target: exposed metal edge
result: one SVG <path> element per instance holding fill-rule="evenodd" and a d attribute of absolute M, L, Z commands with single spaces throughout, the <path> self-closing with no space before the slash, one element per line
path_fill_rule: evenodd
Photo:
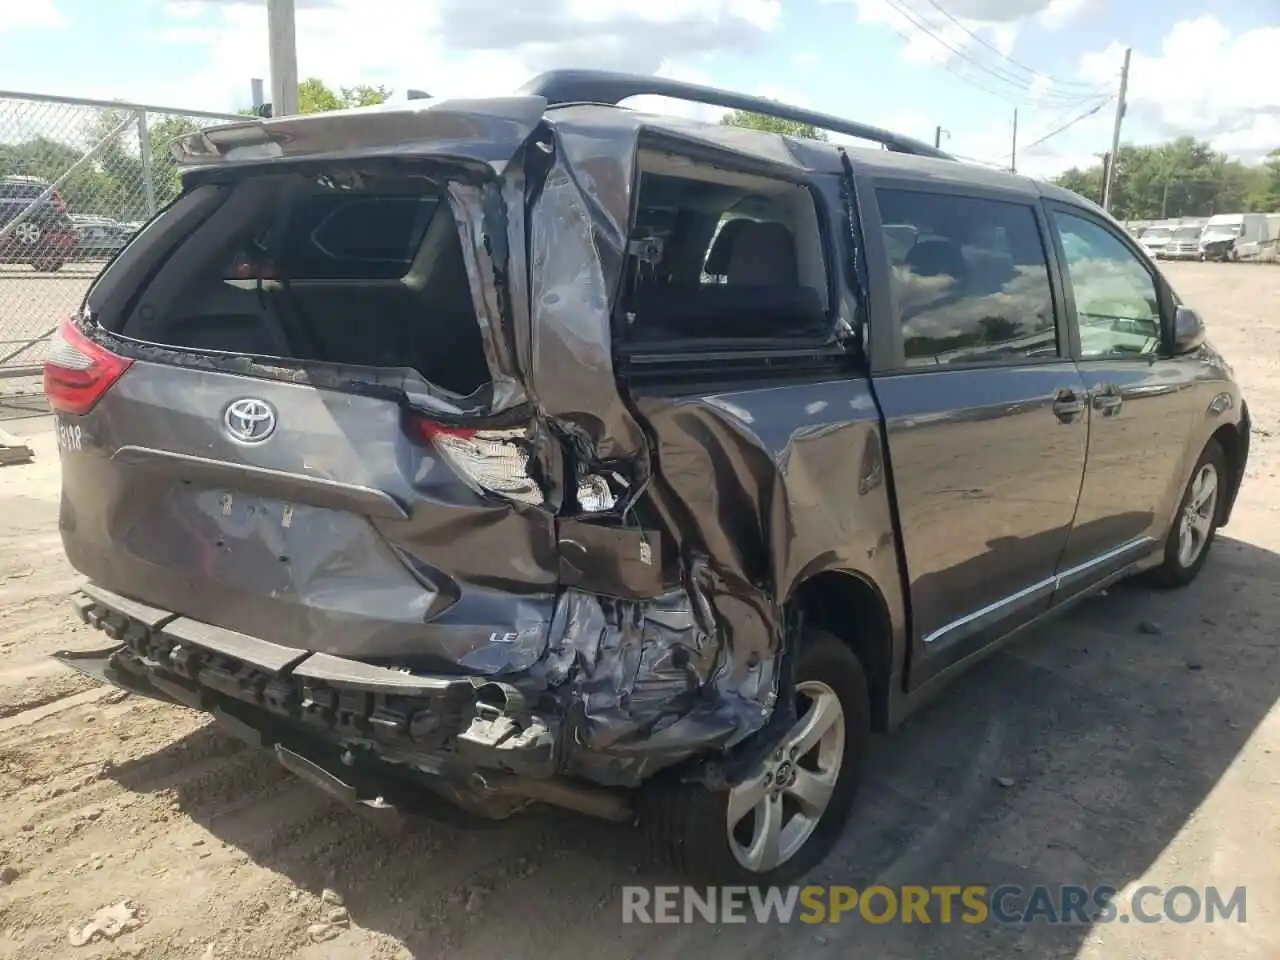
<path fill-rule="evenodd" d="M 86 583 L 81 588 L 80 592 L 94 602 L 109 608 L 130 618 L 139 621 L 152 630 L 157 630 L 170 620 L 174 619 L 177 615 L 171 612 L 129 599 L 92 583 Z M 72 602 L 78 606 L 77 599 L 73 595 Z"/>
<path fill-rule="evenodd" d="M 278 674 L 308 657 L 308 651 L 285 646 L 184 617 L 178 617 L 160 629 L 161 634 L 178 642 L 187 643 L 246 662 L 270 672 Z"/>
<path fill-rule="evenodd" d="M 295 678 L 315 680 L 373 693 L 387 693 L 408 696 L 426 696 L 473 691 L 474 687 L 468 678 L 413 675 L 393 669 L 351 660 L 323 653 L 316 653 L 302 661 L 291 673 Z"/>
<path fill-rule="evenodd" d="M 127 102 L 45 94 L 0 90 L 0 99 L 28 100 L 34 102 L 56 103 L 78 106 L 91 106 L 114 110 L 141 110 L 146 112 L 214 119 L 236 120 L 245 119 L 240 115 Z"/>

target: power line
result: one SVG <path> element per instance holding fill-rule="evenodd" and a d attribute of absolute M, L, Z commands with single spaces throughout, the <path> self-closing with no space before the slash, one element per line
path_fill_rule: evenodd
<path fill-rule="evenodd" d="M 1097 113 L 1114 98 L 1108 96 L 1085 112 L 1077 116 L 1043 136 L 1022 148 L 1024 152 L 1037 146 L 1065 131 L 1085 119 Z"/>
<path fill-rule="evenodd" d="M 917 18 L 914 12 L 895 0 L 886 0 L 889 6 L 895 10 L 916 28 L 961 60 L 965 61 L 998 80 L 1013 87 L 1026 96 L 1030 91 L 1030 85 L 1026 80 L 1001 69 L 994 68 L 972 57 L 962 49 L 953 45 L 933 31 L 931 27 Z M 983 91 L 1014 104 L 1025 102 L 1011 100 L 1008 96 L 991 90 L 975 82 L 970 78 L 953 70 L 945 63 L 940 64 L 950 72 Z M 1068 103 L 1079 103 L 1084 97 L 1061 94 L 1051 94 L 1041 99 L 1048 100 L 1055 100 L 1064 106 Z M 910 39 L 895 29 L 894 31 L 910 43 Z"/>
<path fill-rule="evenodd" d="M 1042 75 L 1056 86 L 1075 86 L 1096 92 L 1100 91 L 1099 85 L 1077 80 L 1066 80 L 1046 75 L 1022 63 L 1016 59 L 1000 50 L 976 32 L 970 29 L 960 20 L 952 14 L 936 0 L 927 1 L 954 24 L 975 41 L 1012 65 L 1032 75 L 1033 78 Z"/>
<path fill-rule="evenodd" d="M 1005 101 L 1005 102 L 1016 105 L 1023 101 L 1013 101 L 1005 94 L 992 89 L 951 67 L 949 63 L 944 61 L 936 64 L 947 72 L 977 89 L 989 95 Z M 910 43 L 912 38 L 897 28 L 888 24 L 883 25 L 905 42 Z"/>

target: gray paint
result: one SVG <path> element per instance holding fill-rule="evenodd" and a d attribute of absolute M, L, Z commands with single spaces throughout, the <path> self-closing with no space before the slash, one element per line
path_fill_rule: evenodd
<path fill-rule="evenodd" d="M 880 183 L 1026 202 L 1084 202 L 1026 179 L 939 160 L 854 150 L 596 106 L 553 108 L 521 98 L 241 123 L 183 140 L 192 185 L 231 165 L 376 154 L 434 157 L 471 172 L 450 189 L 496 389 L 476 408 L 448 411 L 422 387 L 408 395 L 421 409 L 522 425 L 555 490 L 561 450 L 589 470 L 615 469 L 630 485 L 619 514 L 591 519 L 481 498 L 431 452 L 405 438 L 394 390 L 413 382 L 407 373 L 342 370 L 256 359 L 187 354 L 126 340 L 88 322 L 84 329 L 111 349 L 140 359 L 81 424 L 84 449 L 64 451 L 63 538 L 73 565 L 103 587 L 151 605 L 288 648 L 428 672 L 497 677 L 568 723 L 559 769 L 603 783 L 633 784 L 660 768 L 740 743 L 787 708 L 788 601 L 817 574 L 842 574 L 874 588 L 889 619 L 889 714 L 897 718 L 958 664 L 1080 592 L 1097 587 L 1164 538 L 1185 476 L 1213 428 L 1244 421 L 1240 392 L 1209 347 L 1187 357 L 1119 364 L 1061 362 L 935 371 L 904 370 L 873 186 Z M 872 377 L 835 340 L 814 352 L 813 374 L 709 375 L 681 392 L 619 382 L 609 321 L 625 250 L 637 145 L 655 135 L 811 184 L 823 207 L 840 316 L 868 348 Z M 220 428 L 223 407 L 246 395 L 272 403 L 281 424 L 269 442 L 236 445 Z M 1057 417 L 1053 402 L 1065 388 L 1084 395 L 1105 381 L 1125 395 L 1121 415 Z M 109 270 L 88 301 L 109 327 L 120 272 Z M 1071 319 L 1055 254 L 1050 254 L 1060 325 Z"/>

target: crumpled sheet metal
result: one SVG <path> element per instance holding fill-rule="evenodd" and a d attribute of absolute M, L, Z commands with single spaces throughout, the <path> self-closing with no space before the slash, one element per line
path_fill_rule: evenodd
<path fill-rule="evenodd" d="M 510 301 L 507 272 L 510 259 L 507 243 L 506 209 L 500 185 L 490 182 L 470 184 L 454 180 L 447 184 L 447 198 L 457 226 L 477 319 L 481 329 L 484 348 L 492 382 L 489 413 L 498 414 L 528 401 L 520 373 L 510 324 L 504 321 Z"/>
<path fill-rule="evenodd" d="M 536 670 L 547 685 L 568 699 L 569 714 L 577 720 L 570 756 L 570 773 L 607 785 L 633 786 L 652 773 L 702 752 L 734 744 L 764 725 L 772 706 L 773 676 L 771 666 L 762 662 L 752 671 L 754 683 L 739 690 L 719 689 L 718 680 L 734 673 L 720 627 L 705 622 L 688 591 L 674 591 L 656 600 L 642 602 L 613 600 L 577 591 L 566 591 L 560 599 L 551 647 Z"/>
<path fill-rule="evenodd" d="M 552 153 L 529 218 L 530 248 L 528 252 L 532 362 L 528 373 L 538 408 L 568 436 L 575 438 L 593 466 L 611 464 L 647 473 L 647 451 L 643 432 L 619 396 L 612 363 L 611 306 L 618 289 L 626 247 L 626 206 L 629 202 L 630 178 L 615 167 L 626 157 L 589 157 L 571 164 L 563 138 L 550 128 L 547 137 Z"/>
<path fill-rule="evenodd" d="M 655 451 L 630 402 L 621 397 L 613 368 L 612 313 L 626 261 L 637 139 L 577 119 L 537 136 L 550 148 L 544 177 L 534 190 L 529 216 L 530 391 L 537 408 L 562 435 L 572 438 L 592 469 L 615 467 L 644 489 L 645 522 L 658 523 L 663 540 L 677 545 L 683 586 L 649 600 L 628 600 L 568 588 L 561 596 L 545 656 L 533 670 L 577 720 L 571 771 L 601 783 L 634 784 L 657 769 L 739 742 L 764 726 L 776 702 L 783 613 L 775 594 L 774 541 L 789 526 L 771 444 L 753 433 L 748 419 L 706 405 L 690 406 L 679 429 L 663 432 Z M 725 498 L 706 512 L 690 493 L 695 490 Z"/>

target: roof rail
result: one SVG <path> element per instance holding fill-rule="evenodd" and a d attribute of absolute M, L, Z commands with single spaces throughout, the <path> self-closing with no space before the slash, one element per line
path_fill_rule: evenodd
<path fill-rule="evenodd" d="M 547 71 L 533 78 L 520 89 L 519 93 L 544 97 L 550 106 L 578 103 L 597 103 L 615 105 L 628 98 L 643 95 L 655 95 L 756 113 L 794 122 L 810 124 L 818 128 L 876 142 L 895 152 L 951 160 L 956 158 L 926 143 L 887 130 L 759 97 L 659 77 L 593 70 L 566 69 Z"/>

